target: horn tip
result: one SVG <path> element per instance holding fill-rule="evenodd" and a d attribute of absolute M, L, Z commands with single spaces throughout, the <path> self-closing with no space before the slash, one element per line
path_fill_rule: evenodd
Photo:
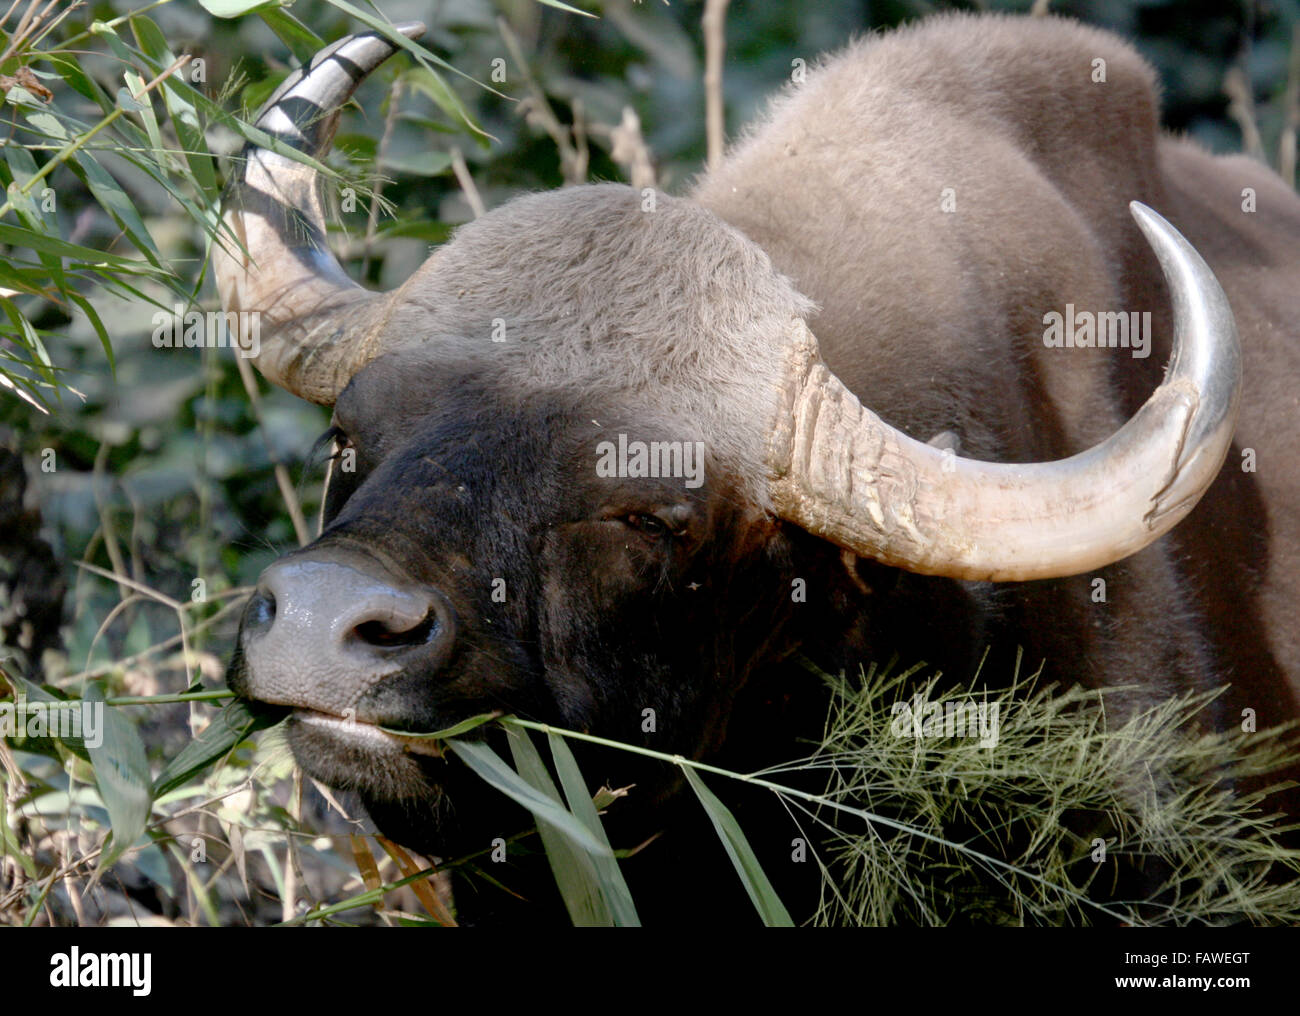
<path fill-rule="evenodd" d="M 1138 227 L 1161 260 L 1177 251 L 1184 256 L 1190 254 L 1195 262 L 1201 262 L 1200 258 L 1188 242 L 1166 218 L 1147 205 L 1137 200 L 1131 200 L 1129 204 L 1129 210 Z"/>
<path fill-rule="evenodd" d="M 1131 200 L 1128 205 L 1130 213 L 1139 226 L 1146 231 L 1148 227 L 1161 224 L 1167 224 L 1166 220 L 1145 203 L 1137 200 Z"/>
<path fill-rule="evenodd" d="M 395 25 L 396 30 L 408 38 L 413 39 L 417 39 L 424 35 L 427 29 L 425 23 L 418 21 L 410 21 Z"/>

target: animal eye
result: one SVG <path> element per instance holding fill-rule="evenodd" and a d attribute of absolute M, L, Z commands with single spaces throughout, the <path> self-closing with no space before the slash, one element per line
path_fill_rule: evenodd
<path fill-rule="evenodd" d="M 340 458 L 346 450 L 352 447 L 352 441 L 342 430 L 336 430 L 334 434 L 332 443 L 333 449 L 330 458 L 336 460 Z"/>
<path fill-rule="evenodd" d="M 646 513 L 631 513 L 623 518 L 624 522 L 631 527 L 652 536 L 667 536 L 671 531 L 668 525 L 661 519 L 655 515 Z"/>
<path fill-rule="evenodd" d="M 351 440 L 339 426 L 333 425 L 322 434 L 313 444 L 310 455 L 310 461 L 323 464 L 338 459 L 345 449 L 351 447 Z M 320 459 L 325 449 L 329 449 L 329 454 Z"/>

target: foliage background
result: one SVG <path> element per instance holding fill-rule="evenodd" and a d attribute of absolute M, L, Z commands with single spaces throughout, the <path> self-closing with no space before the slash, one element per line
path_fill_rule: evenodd
<path fill-rule="evenodd" d="M 66 299 L 11 291 L 0 273 L 0 372 L 30 384 L 48 413 L 0 388 L 0 442 L 22 455 L 32 489 L 27 495 L 68 584 L 61 649 L 35 660 L 14 645 L 9 665 L 49 683 L 78 689 L 86 674 L 108 677 L 110 693 L 182 692 L 196 678 L 217 684 L 233 638 L 236 611 L 221 612 L 275 557 L 295 544 L 318 510 L 323 470 L 307 457 L 329 414 L 258 382 L 262 399 L 254 406 L 229 351 L 157 350 L 154 313 L 191 295 L 200 307 L 213 307 L 202 215 L 212 215 L 226 161 L 219 159 L 213 180 L 179 162 L 175 182 L 201 219 L 110 143 L 88 148 L 138 214 L 161 271 L 131 279 L 141 295 L 106 287 L 93 270 L 67 282 L 100 319 Z M 423 41 L 463 75 L 445 74 L 453 99 L 398 58 L 367 82 L 344 118 L 329 165 L 363 194 L 376 187 L 392 208 L 370 222 L 370 203 L 335 212 L 336 248 L 356 277 L 386 289 L 403 279 L 471 210 L 451 169 L 453 149 L 460 151 L 489 209 L 519 192 L 557 186 L 565 181 L 556 142 L 540 123 L 528 83 L 502 35 L 506 25 L 560 124 L 579 124 L 590 145 L 590 179 L 627 179 L 611 156 L 609 131 L 629 106 L 639 117 L 661 186 L 679 193 L 701 168 L 704 154 L 702 2 L 620 0 L 576 3 L 601 17 L 586 19 L 531 0 L 378 0 L 370 10 L 394 22 L 418 18 L 431 28 Z M 1126 35 L 1154 63 L 1164 85 L 1165 122 L 1217 151 L 1239 151 L 1244 141 L 1223 86 L 1233 67 L 1244 72 L 1263 151 L 1275 167 L 1288 113 L 1286 87 L 1300 13 L 1300 0 L 1225 3 L 1218 0 L 1081 0 L 1051 3 L 1051 9 Z M 78 68 L 115 96 L 130 61 L 91 25 L 107 21 L 129 45 L 140 40 L 133 14 L 153 20 L 172 52 L 193 58 L 177 72 L 221 108 L 249 115 L 296 61 L 290 49 L 257 13 L 227 20 L 194 0 L 90 0 L 74 5 L 38 50 L 65 48 Z M 811 60 L 857 34 L 947 9 L 1025 11 L 1028 2 L 933 3 L 916 0 L 824 0 L 814 3 L 734 0 L 727 14 L 726 117 L 733 135 L 788 78 L 794 59 Z M 46 224 L 57 236 L 95 250 L 139 259 L 142 234 L 106 212 L 87 174 L 70 161 L 47 176 L 56 204 Z M 222 157 L 239 151 L 237 131 L 200 108 L 197 135 L 185 135 L 157 90 L 151 99 L 165 147 L 180 150 L 184 141 Z M 211 711 L 192 705 L 171 707 L 181 718 L 136 712 L 155 766 L 180 748 Z M 338 1 L 296 0 L 284 12 L 328 42 L 362 27 Z M 26 63 L 60 106 L 94 124 L 101 116 L 47 59 L 0 62 L 0 76 Z M 10 90 L 0 111 L 0 149 L 27 146 L 40 165 L 58 145 L 36 143 L 21 95 Z M 185 604 L 191 665 L 171 647 L 139 659 L 137 655 L 178 635 L 178 611 L 162 597 Z M 297 822 L 303 804 L 282 795 L 262 801 L 269 824 Z M 59 381 L 42 388 L 38 355 L 11 310 L 32 323 Z M 80 561 L 139 583 L 133 589 L 75 564 Z M 506 61 L 507 79 L 486 88 L 494 65 Z M 206 603 L 192 603 L 195 580 L 202 580 Z M 0 27 L 12 32 L 25 0 Z M 0 245 L 11 269 L 19 248 Z M 468 128 L 457 103 L 482 132 Z M 11 158 L 3 181 L 16 179 Z M 271 769 L 285 771 L 282 751 Z"/>

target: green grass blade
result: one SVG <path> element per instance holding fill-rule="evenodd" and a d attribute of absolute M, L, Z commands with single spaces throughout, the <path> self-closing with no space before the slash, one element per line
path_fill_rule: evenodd
<path fill-rule="evenodd" d="M 106 869 L 143 834 L 150 814 L 152 802 L 150 773 L 143 742 L 137 729 L 119 710 L 104 706 L 102 693 L 96 685 L 88 687 L 84 702 L 98 703 L 103 715 L 102 736 L 97 746 L 87 739 L 86 745 L 100 794 L 111 820 L 112 839 L 100 856 L 99 870 Z"/>
<path fill-rule="evenodd" d="M 603 843 L 609 844 L 591 795 L 574 758 L 563 738 L 550 732 L 548 739 L 552 755 L 570 811 Z M 592 857 L 601 893 L 607 905 L 614 924 L 623 927 L 640 927 L 640 922 L 632 897 L 624 879 L 616 857 Z M 510 736 L 528 737 L 525 731 L 510 729 Z"/>
<path fill-rule="evenodd" d="M 538 817 L 537 827 L 558 887 L 574 925 L 580 927 L 610 927 L 616 923 L 603 894 L 592 856 L 571 840 L 558 828 Z M 510 729 L 507 733 L 515 765 L 520 775 L 532 786 L 558 803 L 560 796 L 539 754 L 525 731 Z M 599 841 L 604 841 L 603 829 L 592 833 Z"/>
<path fill-rule="evenodd" d="M 199 735 L 169 761 L 153 784 L 154 797 L 159 797 L 184 784 L 214 762 L 227 754 L 230 750 L 257 730 L 272 726 L 282 718 L 280 710 L 268 710 L 238 699 L 227 704 Z"/>
<path fill-rule="evenodd" d="M 793 927 L 793 922 L 765 874 L 730 810 L 706 787 L 700 777 L 688 766 L 681 766 L 682 770 L 713 824 L 752 902 L 766 926 Z"/>
<path fill-rule="evenodd" d="M 495 712 L 477 714 L 451 726 L 440 730 L 428 733 L 412 733 L 408 731 L 382 727 L 379 728 L 386 732 L 406 738 L 444 740 L 458 736 L 478 727 L 498 717 L 501 713 Z"/>
<path fill-rule="evenodd" d="M 448 747 L 477 774 L 496 789 L 510 797 L 538 817 L 560 827 L 577 843 L 590 853 L 599 855 L 612 854 L 608 846 L 600 844 L 582 824 L 555 800 L 540 792 L 521 777 L 485 743 L 456 739 L 448 742 Z"/>

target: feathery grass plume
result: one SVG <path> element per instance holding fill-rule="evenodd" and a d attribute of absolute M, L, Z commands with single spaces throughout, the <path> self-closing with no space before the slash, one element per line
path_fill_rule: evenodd
<path fill-rule="evenodd" d="M 888 823 L 841 819 L 832 826 L 824 809 L 812 813 L 829 832 L 822 863 L 825 879 L 817 923 L 867 925 L 981 923 L 1032 925 L 1119 923 L 1136 925 L 1283 924 L 1300 922 L 1300 852 L 1281 843 L 1286 827 L 1269 810 L 1267 797 L 1278 785 L 1245 792 L 1235 789 L 1239 781 L 1273 775 L 1300 751 L 1294 727 L 1255 732 L 1199 732 L 1195 718 L 1220 692 L 1184 695 L 1118 722 L 1105 708 L 1115 692 L 1040 685 L 1038 674 L 1004 689 L 971 691 L 873 665 L 858 681 L 824 675 L 834 695 L 823 741 L 801 769 L 826 770 L 828 799 L 878 815 Z M 972 704 L 994 718 L 994 737 L 943 727 L 950 716 L 971 715 Z"/>

